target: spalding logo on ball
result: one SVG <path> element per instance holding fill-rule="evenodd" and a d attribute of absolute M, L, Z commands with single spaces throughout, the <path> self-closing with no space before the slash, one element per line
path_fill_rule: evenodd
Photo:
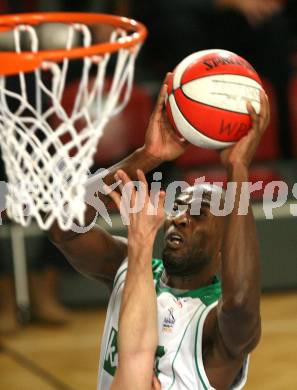
<path fill-rule="evenodd" d="M 246 104 L 249 100 L 258 114 L 260 110 L 260 92 L 262 88 L 261 81 L 255 70 L 246 60 L 232 52 L 218 49 L 197 52 L 185 58 L 175 69 L 172 75 L 168 79 L 168 93 L 166 101 L 166 109 L 169 120 L 175 129 L 186 139 L 194 145 L 211 149 L 224 148 L 234 143 L 247 134 L 251 126 L 251 120 L 247 110 Z"/>

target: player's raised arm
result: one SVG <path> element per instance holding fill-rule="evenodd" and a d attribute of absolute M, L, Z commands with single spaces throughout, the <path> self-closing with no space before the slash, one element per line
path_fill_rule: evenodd
<path fill-rule="evenodd" d="M 65 232 L 59 229 L 58 225 L 54 224 L 49 232 L 50 238 L 55 244 L 64 254 L 75 268 L 80 272 L 91 277 L 101 279 L 107 282 L 112 281 L 120 264 L 125 257 L 127 252 L 126 244 L 115 238 L 105 231 L 97 226 L 95 226 L 84 234 L 80 234 L 74 231 L 69 231 Z M 164 84 L 161 90 L 147 129 L 145 142 L 144 146 L 138 149 L 128 157 L 109 169 L 109 173 L 104 179 L 105 184 L 110 185 L 115 182 L 114 175 L 119 169 L 123 169 L 132 179 L 136 179 L 136 169 L 140 169 L 145 172 L 152 170 L 164 161 L 173 160 L 183 153 L 187 145 L 185 141 L 178 138 L 172 128 L 167 119 L 164 109 L 164 101 L 168 85 Z M 96 210 L 88 204 L 86 213 L 85 226 L 87 226 L 93 221 L 96 216 Z M 101 199 L 105 202 L 108 198 L 102 195 Z"/>
<path fill-rule="evenodd" d="M 260 293 L 261 289 L 259 252 L 258 241 L 255 224 L 250 203 L 247 215 L 238 215 L 239 204 L 245 197 L 242 182 L 248 182 L 248 175 L 249 167 L 261 138 L 269 122 L 269 104 L 264 91 L 261 96 L 261 110 L 258 116 L 252 106 L 248 103 L 248 110 L 251 116 L 253 125 L 249 133 L 235 145 L 221 152 L 221 159 L 228 172 L 228 181 L 237 183 L 235 202 L 233 211 L 227 218 L 223 240 L 222 253 L 222 299 L 218 308 L 218 318 L 219 332 L 228 351 L 235 357 L 245 355 L 253 349 L 259 340 L 261 331 L 260 312 Z"/>
<path fill-rule="evenodd" d="M 137 213 L 127 214 L 129 219 L 128 232 L 128 267 L 122 299 L 120 312 L 118 341 L 119 363 L 111 390 L 121 389 L 148 390 L 152 389 L 154 357 L 156 350 L 158 337 L 157 332 L 157 299 L 153 280 L 152 261 L 153 244 L 158 230 L 164 220 L 164 205 L 165 193 L 161 192 L 155 196 L 156 201 L 154 205 L 150 200 L 148 192 L 148 185 L 142 171 L 138 171 L 138 178 L 142 185 L 137 192 L 129 178 L 122 170 L 118 174 L 124 185 L 123 194 L 130 186 L 131 196 L 120 195 L 114 191 L 110 195 L 122 213 L 127 213 L 127 210 L 132 210 L 137 203 L 144 205 Z"/>

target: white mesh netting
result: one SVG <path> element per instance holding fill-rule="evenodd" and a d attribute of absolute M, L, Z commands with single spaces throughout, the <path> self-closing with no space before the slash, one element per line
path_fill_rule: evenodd
<path fill-rule="evenodd" d="M 133 80 L 135 59 L 139 50 L 139 45 L 132 49 L 121 49 L 118 53 L 82 58 L 75 68 L 80 67 L 80 81 L 71 111 L 66 110 L 63 104 L 63 94 L 72 66 L 72 61 L 65 59 L 59 64 L 52 62 L 44 62 L 41 68 L 30 74 L 21 73 L 13 78 L 0 77 L 0 129 L 2 154 L 8 178 L 7 212 L 10 217 L 25 227 L 34 218 L 42 229 L 48 229 L 56 219 L 62 229 L 70 229 L 75 218 L 80 224 L 84 224 L 85 201 L 85 187 L 95 151 L 105 125 L 110 117 L 120 112 L 129 100 Z M 39 41 L 37 31 L 29 25 L 18 25 L 13 32 L 16 52 L 21 52 L 23 35 L 30 41 L 30 49 L 33 53 L 39 50 Z M 66 49 L 72 48 L 79 37 L 84 47 L 92 45 L 92 34 L 88 27 L 82 24 L 72 24 L 67 27 Z M 114 42 L 125 37 L 126 31 L 114 28 L 110 36 L 110 41 Z M 107 70 L 110 74 L 109 66 L 112 70 L 110 89 L 106 92 L 104 86 Z M 91 76 L 95 81 L 90 84 Z"/>

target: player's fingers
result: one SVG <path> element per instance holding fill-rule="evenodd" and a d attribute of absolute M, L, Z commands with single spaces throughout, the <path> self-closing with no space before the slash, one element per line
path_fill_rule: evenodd
<path fill-rule="evenodd" d="M 122 196 L 121 200 L 123 207 L 125 207 L 127 209 L 132 209 L 135 203 L 135 188 L 132 182 L 129 182 L 125 184 L 122 191 Z"/>
<path fill-rule="evenodd" d="M 138 202 L 141 204 L 146 204 L 146 206 L 149 202 L 148 185 L 145 175 L 143 171 L 139 169 L 137 169 L 137 176 L 140 184 L 138 194 Z"/>
<path fill-rule="evenodd" d="M 260 130 L 265 131 L 265 130 L 269 123 L 270 119 L 270 107 L 268 98 L 264 91 L 261 91 L 260 101 L 261 103 L 261 110 L 260 115 L 261 113 L 260 124 Z"/>
<path fill-rule="evenodd" d="M 267 107 L 267 115 L 266 119 L 267 123 L 266 122 L 267 127 L 269 125 L 271 116 L 270 105 L 268 96 L 265 93 L 265 99 Z"/>
<path fill-rule="evenodd" d="M 164 83 L 163 84 L 159 93 L 155 107 L 153 114 L 153 116 L 159 115 L 161 116 L 164 105 L 165 99 L 167 93 L 168 85 Z"/>
<path fill-rule="evenodd" d="M 119 210 L 120 208 L 121 197 L 120 194 L 116 191 L 115 190 L 110 192 L 110 191 L 109 187 L 105 184 L 104 183 L 103 188 L 104 192 L 113 200 Z"/>
<path fill-rule="evenodd" d="M 133 183 L 129 177 L 124 171 L 120 170 L 114 175 L 116 179 L 121 181 L 121 195 L 122 193 L 121 200 L 121 206 L 127 209 L 131 207 L 131 203 L 133 194 L 135 191 Z"/>
<path fill-rule="evenodd" d="M 133 185 L 131 187 L 131 182 L 124 185 L 120 202 L 120 206 L 119 208 L 123 223 L 129 226 L 131 222 L 131 215 L 133 208 L 133 207 L 135 200 L 134 196 L 135 192 Z"/>
<path fill-rule="evenodd" d="M 137 208 L 141 210 L 145 209 L 146 210 L 149 204 L 150 198 L 149 200 L 148 188 L 148 184 L 145 175 L 143 171 L 139 169 L 136 170 L 138 171 L 136 171 L 139 183 L 139 185 L 137 193 Z"/>
<path fill-rule="evenodd" d="M 173 73 L 171 72 L 167 72 L 163 82 L 164 84 L 168 85 L 168 78 L 169 80 L 170 76 L 171 78 Z"/>
<path fill-rule="evenodd" d="M 164 207 L 165 199 L 166 194 L 164 190 L 160 190 L 159 199 L 159 205 L 161 208 Z"/>
<path fill-rule="evenodd" d="M 258 116 L 259 120 L 258 128 L 257 130 L 262 134 L 265 130 L 267 126 L 268 120 L 267 120 L 269 113 L 269 107 L 267 99 L 264 91 L 261 91 L 260 94 L 260 111 Z"/>
<path fill-rule="evenodd" d="M 158 214 L 162 216 L 163 218 L 164 216 L 164 207 L 166 194 L 165 191 L 161 190 L 159 195 L 158 210 Z"/>
<path fill-rule="evenodd" d="M 154 199 L 151 200 L 151 210 L 153 210 L 152 215 L 156 215 L 157 218 L 156 221 L 158 228 L 162 224 L 165 218 L 165 212 L 164 208 L 165 198 L 165 193 L 162 189 L 161 191 L 159 191 L 155 194 Z"/>
<path fill-rule="evenodd" d="M 128 176 L 126 172 L 120 169 L 120 170 L 117 171 L 115 176 L 119 178 L 118 179 L 122 181 L 123 185 L 125 185 L 129 183 L 131 183 L 132 186 L 133 184 L 131 178 Z"/>
<path fill-rule="evenodd" d="M 186 148 L 189 144 L 190 146 L 190 142 L 185 139 L 180 133 L 176 131 L 172 125 L 169 120 L 165 109 L 164 109 L 161 116 L 161 121 L 164 126 L 165 129 L 166 127 L 166 132 L 168 135 L 170 137 L 174 139 L 174 141 L 184 148 Z"/>
<path fill-rule="evenodd" d="M 180 134 L 175 130 L 169 120 L 165 109 L 164 109 L 161 115 L 161 119 L 162 123 L 166 129 L 166 132 L 173 138 L 175 142 L 179 143 L 181 146 L 185 146 L 189 145 L 189 142 Z"/>
<path fill-rule="evenodd" d="M 117 172 L 114 176 L 115 179 L 118 185 L 119 190 L 120 190 L 121 193 L 123 188 L 123 183 L 122 181 L 117 174 Z"/>
<path fill-rule="evenodd" d="M 126 172 L 122 170 L 118 170 L 116 173 L 115 177 L 122 181 L 123 185 L 122 190 L 122 196 L 120 201 L 120 205 L 119 207 L 123 221 L 125 225 L 130 225 L 130 220 L 133 216 L 131 214 L 137 201 L 137 196 L 135 187 L 133 182 Z"/>
<path fill-rule="evenodd" d="M 130 203 L 130 207 L 133 208 L 134 208 L 136 202 L 137 194 L 135 187 L 133 187 L 135 186 L 131 187 Z"/>
<path fill-rule="evenodd" d="M 249 113 L 252 123 L 252 130 L 257 130 L 259 126 L 259 117 L 256 112 L 255 109 L 250 101 L 248 101 L 246 105 L 248 113 Z"/>
<path fill-rule="evenodd" d="M 137 176 L 140 182 L 141 181 L 144 185 L 146 190 L 148 189 L 148 185 L 145 175 L 143 171 L 139 169 L 137 169 Z"/>
<path fill-rule="evenodd" d="M 256 116 L 256 114 L 257 116 L 256 111 L 253 105 L 252 105 L 251 101 L 247 101 L 246 105 L 248 112 L 251 116 Z"/>

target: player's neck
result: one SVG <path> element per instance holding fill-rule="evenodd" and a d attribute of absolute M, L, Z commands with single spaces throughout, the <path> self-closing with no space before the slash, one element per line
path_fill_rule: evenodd
<path fill-rule="evenodd" d="M 184 276 L 168 275 L 165 270 L 163 280 L 168 287 L 184 290 L 191 290 L 200 288 L 208 285 L 212 283 L 215 273 L 211 268 L 206 267 L 197 274 Z"/>

